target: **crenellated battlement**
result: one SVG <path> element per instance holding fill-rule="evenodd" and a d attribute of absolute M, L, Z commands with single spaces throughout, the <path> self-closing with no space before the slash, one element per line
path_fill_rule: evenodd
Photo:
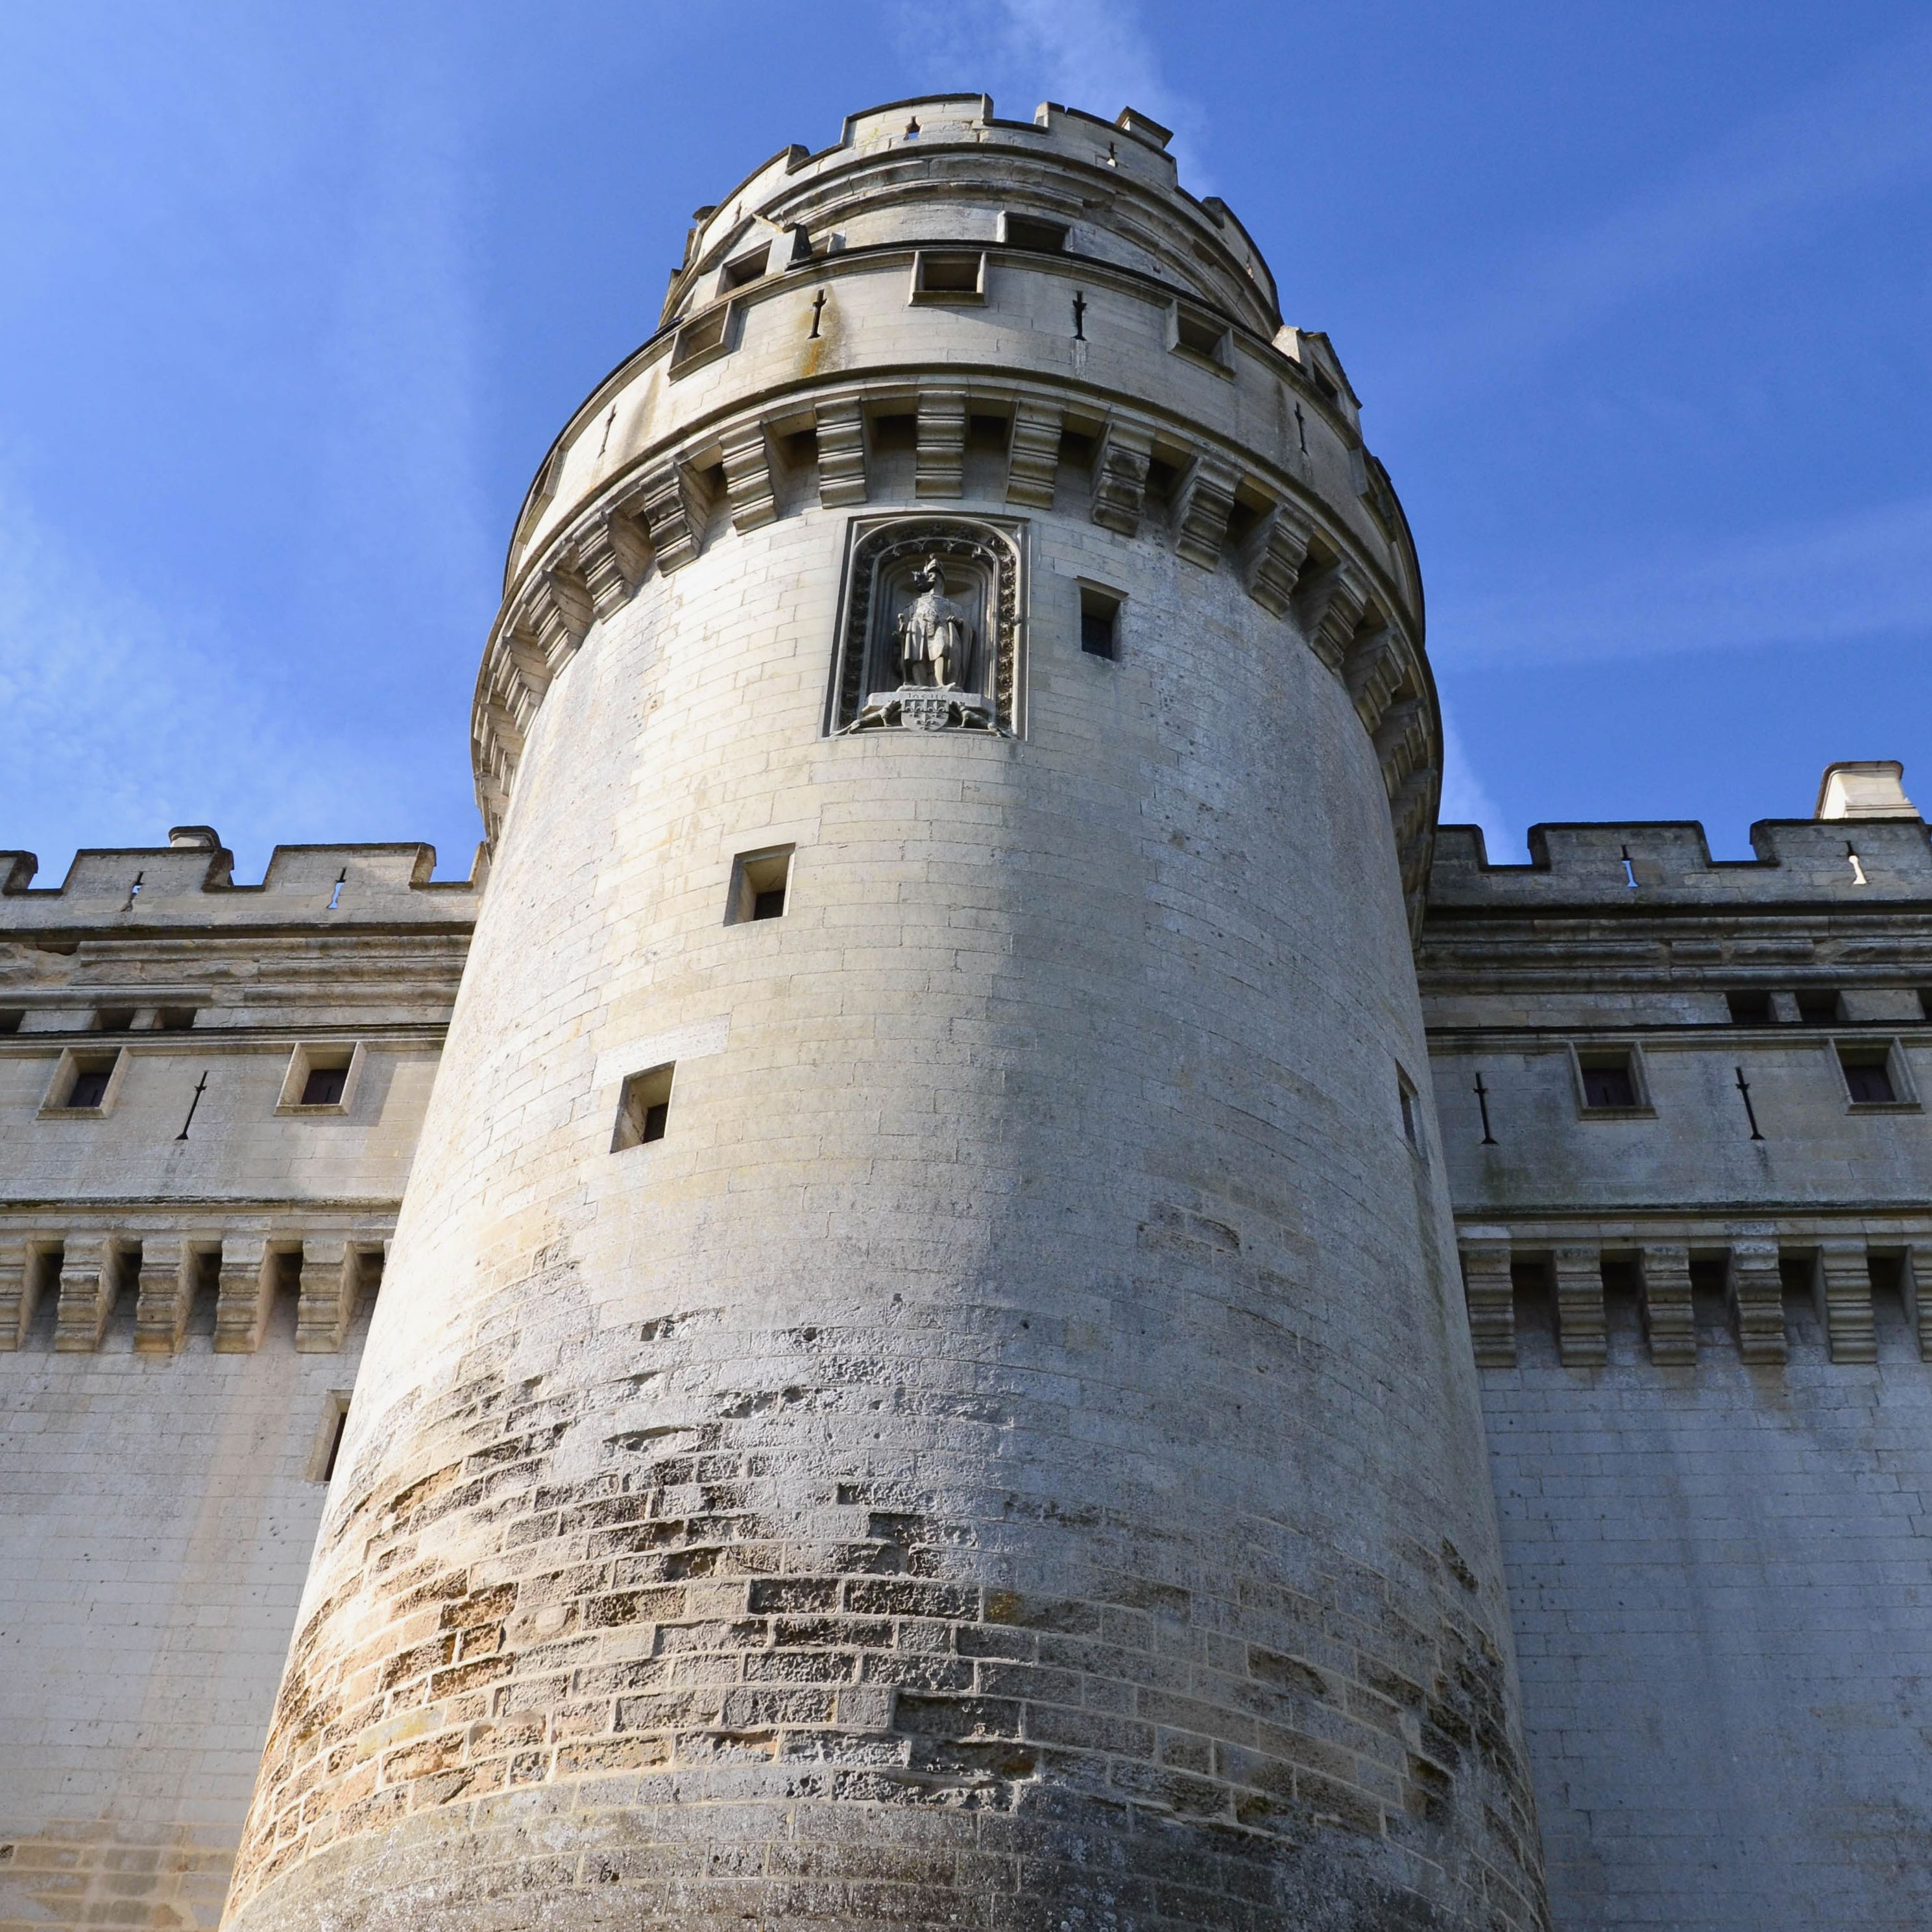
<path fill-rule="evenodd" d="M 1438 830 L 1427 902 L 1431 910 L 1592 907 L 1637 910 L 1678 906 L 1719 910 L 1728 906 L 1838 904 L 1847 908 L 1932 899 L 1932 849 L 1924 824 L 1916 815 L 1900 818 L 1760 820 L 1751 827 L 1752 860 L 1713 860 L 1702 824 L 1694 821 L 1541 824 L 1530 829 L 1528 864 L 1492 864 L 1480 828 L 1444 824 Z"/>
<path fill-rule="evenodd" d="M 39 860 L 31 852 L 0 851 L 0 935 L 104 926 L 118 930 L 175 926 L 206 932 L 309 923 L 340 926 L 398 923 L 470 926 L 488 875 L 481 847 L 468 879 L 434 880 L 435 849 L 425 843 L 277 846 L 259 885 L 236 884 L 232 856 L 206 828 L 190 828 L 197 839 L 157 848 L 85 848 L 76 853 L 59 886 L 35 887 Z"/>

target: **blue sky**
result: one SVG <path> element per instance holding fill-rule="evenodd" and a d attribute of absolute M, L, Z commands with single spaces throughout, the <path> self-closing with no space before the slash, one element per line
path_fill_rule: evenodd
<path fill-rule="evenodd" d="M 1047 97 L 1110 115 L 1129 100 L 1174 125 L 1187 184 L 1228 199 L 1269 254 L 1290 321 L 1332 332 L 1416 530 L 1430 599 L 1430 645 L 1456 748 L 1444 816 L 1480 818 L 1500 856 L 1538 819 L 1701 817 L 1720 853 L 1741 854 L 1753 818 L 1806 814 L 1828 759 L 1894 755 L 1932 805 L 1932 18 L 1921 5 L 1748 1 L 1141 6 L 1078 0 L 669 4 L 101 4 L 0 13 L 0 847 L 37 850 L 52 884 L 76 845 L 158 843 L 172 822 L 215 823 L 252 878 L 275 842 L 425 838 L 459 873 L 478 834 L 466 764 L 467 702 L 517 504 L 555 429 L 601 374 L 649 334 L 689 214 L 788 142 L 824 146 L 847 110 L 920 92 L 983 89 L 1013 116 Z"/>

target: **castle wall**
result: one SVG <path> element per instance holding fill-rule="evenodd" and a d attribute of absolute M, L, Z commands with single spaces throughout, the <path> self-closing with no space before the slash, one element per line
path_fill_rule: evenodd
<path fill-rule="evenodd" d="M 1790 1302 L 1791 1360 L 1781 1370 L 1742 1364 L 1716 1297 L 1704 1304 L 1696 1366 L 1660 1370 L 1647 1359 L 1633 1301 L 1618 1303 L 1606 1366 L 1583 1370 L 1560 1364 L 1546 1319 L 1520 1332 L 1518 1366 L 1485 1370 L 1484 1392 L 1554 1922 L 1564 1932 L 1669 1926 L 1675 1932 L 1812 1932 L 1824 1926 L 1916 1929 L 1932 1922 L 1932 1792 L 1924 1740 L 1931 1726 L 1932 1381 L 1894 1303 L 1886 1304 L 1875 1365 L 1832 1364 L 1816 1315 L 1801 1298 Z"/>
<path fill-rule="evenodd" d="M 178 1932 L 218 1922 L 372 1304 L 420 1127 L 478 895 L 469 883 L 434 884 L 424 847 L 278 848 L 261 886 L 236 887 L 213 833 L 192 827 L 170 848 L 81 853 L 58 886 L 34 888 L 30 855 L 2 854 L 0 904 L 0 1925 L 17 1929 L 116 1925 Z M 328 1099 L 308 1097 L 310 1073 L 334 1068 Z M 74 1088 L 89 1070 L 104 1076 L 98 1093 Z"/>
<path fill-rule="evenodd" d="M 321 1477 L 341 1402 L 353 1388 L 368 1307 L 338 1352 L 297 1354 L 292 1301 L 286 1298 L 256 1354 L 215 1354 L 212 1304 L 206 1300 L 178 1353 L 164 1358 L 135 1352 L 132 1302 L 125 1302 L 95 1353 L 54 1353 L 51 1304 L 23 1350 L 0 1354 L 0 1928 L 131 1926 L 174 1932 L 217 1924 L 326 1491 Z"/>
<path fill-rule="evenodd" d="M 1932 1466 L 1932 1210 L 1925 1098 L 1932 1053 L 1932 846 L 1900 794 L 1889 819 L 1760 825 L 1755 861 L 1713 865 L 1697 826 L 1552 826 L 1533 832 L 1531 866 L 1489 868 L 1469 828 L 1443 829 L 1420 965 L 1505 1551 L 1555 1924 L 1565 1932 L 1807 1932 L 1822 1924 L 1915 1928 L 1932 1918 L 1932 1776 L 1927 1772 L 1928 1489 Z M 1628 1092 L 1586 1086 L 1590 1065 L 1624 1068 Z"/>

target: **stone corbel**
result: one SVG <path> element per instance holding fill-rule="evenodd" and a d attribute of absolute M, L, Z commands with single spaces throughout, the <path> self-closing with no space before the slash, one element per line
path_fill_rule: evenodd
<path fill-rule="evenodd" d="M 668 574 L 694 559 L 700 553 L 704 518 L 695 498 L 695 488 L 683 464 L 675 457 L 663 459 L 642 478 L 635 501 L 637 508 L 647 527 L 658 569 Z"/>
<path fill-rule="evenodd" d="M 1600 1250 L 1596 1244 L 1580 1243 L 1562 1245 L 1555 1250 L 1552 1262 L 1558 1354 L 1566 1366 L 1600 1366 L 1606 1360 L 1607 1344 Z"/>
<path fill-rule="evenodd" d="M 1286 502 L 1271 508 L 1250 540 L 1244 562 L 1244 585 L 1250 595 L 1274 617 L 1288 616 L 1312 536 L 1312 526 Z"/>
<path fill-rule="evenodd" d="M 1866 1242 L 1861 1238 L 1828 1240 L 1820 1244 L 1815 1264 L 1814 1288 L 1820 1318 L 1826 1332 L 1830 1360 L 1834 1364 L 1872 1364 L 1876 1357 L 1871 1287 Z"/>
<path fill-rule="evenodd" d="M 526 691 L 532 710 L 542 704 L 551 680 L 551 671 L 538 640 L 514 621 L 505 624 L 499 632 L 499 641 L 504 661 L 512 670 Z"/>
<path fill-rule="evenodd" d="M 1409 698 L 1391 706 L 1372 740 L 1389 797 L 1393 802 L 1410 774 L 1426 764 L 1430 750 L 1427 707 L 1420 698 Z"/>
<path fill-rule="evenodd" d="M 1729 1251 L 1726 1289 L 1743 1362 L 1751 1365 L 1782 1365 L 1788 1358 L 1778 1250 L 1774 1240 L 1734 1240 Z"/>
<path fill-rule="evenodd" d="M 265 1237 L 256 1234 L 224 1236 L 220 1246 L 216 1326 L 213 1348 L 216 1353 L 252 1353 L 258 1348 L 265 1330 L 276 1274 L 277 1256 Z"/>
<path fill-rule="evenodd" d="M 1394 841 L 1398 853 L 1408 849 L 1419 835 L 1426 831 L 1436 788 L 1437 776 L 1432 766 L 1426 765 L 1410 775 L 1390 806 Z"/>
<path fill-rule="evenodd" d="M 1369 603 L 1367 589 L 1352 565 L 1339 561 L 1303 582 L 1296 597 L 1296 613 L 1311 648 L 1329 670 L 1340 674 L 1351 640 Z"/>
<path fill-rule="evenodd" d="M 1238 475 L 1234 467 L 1215 455 L 1203 453 L 1194 460 L 1177 496 L 1173 520 L 1176 554 L 1198 566 L 1210 570 L 1217 568 L 1226 544 L 1228 520 L 1234 506 Z"/>
<path fill-rule="evenodd" d="M 24 1237 L 0 1234 L 0 1351 L 15 1351 L 21 1346 L 32 1318 L 32 1291 L 37 1288 L 42 1254 L 38 1245 Z"/>
<path fill-rule="evenodd" d="M 1365 729 L 1372 738 L 1390 702 L 1410 678 L 1412 668 L 1406 646 L 1393 626 L 1384 623 L 1358 633 L 1342 664 L 1342 678 Z"/>
<path fill-rule="evenodd" d="M 740 424 L 725 434 L 721 448 L 728 500 L 734 530 L 742 534 L 776 520 L 778 509 L 770 445 L 763 423 L 755 421 Z"/>
<path fill-rule="evenodd" d="M 1146 484 L 1153 441 L 1150 434 L 1132 425 L 1109 421 L 1095 454 L 1092 476 L 1092 520 L 1097 524 L 1130 538 L 1138 532 L 1144 510 Z"/>
<path fill-rule="evenodd" d="M 572 541 L 578 568 L 596 619 L 608 619 L 630 599 L 648 566 L 646 548 L 637 538 L 627 518 L 615 512 L 598 512 L 574 533 Z"/>
<path fill-rule="evenodd" d="M 514 620 L 532 634 L 548 674 L 552 678 L 563 668 L 587 632 L 594 613 L 587 590 L 562 566 L 553 566 L 536 573 L 522 594 Z"/>
<path fill-rule="evenodd" d="M 1024 398 L 1016 405 L 1010 432 L 1006 500 L 1010 505 L 1042 509 L 1051 508 L 1054 498 L 1064 414 L 1058 406 Z"/>
<path fill-rule="evenodd" d="M 196 1274 L 196 1255 L 190 1244 L 178 1235 L 144 1236 L 142 1242 L 135 1315 L 134 1349 L 140 1353 L 172 1354 L 179 1350 L 188 1319 Z"/>
<path fill-rule="evenodd" d="M 59 1297 L 54 1346 L 56 1352 L 87 1352 L 98 1348 L 114 1300 L 125 1258 L 124 1244 L 111 1235 L 85 1235 L 69 1239 L 64 1247 L 59 1277 Z"/>
<path fill-rule="evenodd" d="M 864 415 L 861 403 L 853 399 L 818 406 L 815 412 L 819 496 L 823 507 L 840 507 L 865 503 L 868 498 Z"/>
<path fill-rule="evenodd" d="M 1688 1247 L 1674 1243 L 1646 1244 L 1640 1251 L 1639 1265 L 1642 1315 L 1652 1362 L 1660 1366 L 1694 1364 L 1696 1354 L 1694 1305 Z"/>
<path fill-rule="evenodd" d="M 1908 1244 L 1901 1258 L 1901 1287 L 1906 1310 L 1922 1360 L 1932 1361 L 1932 1244 L 1916 1242 Z M 4 1325 L 4 1312 L 0 1310 L 0 1325 Z"/>
<path fill-rule="evenodd" d="M 1514 1367 L 1517 1360 L 1510 1242 L 1506 1232 L 1472 1228 L 1465 1231 L 1460 1246 L 1466 1298 L 1475 1360 L 1479 1366 Z"/>
<path fill-rule="evenodd" d="M 340 1234 L 305 1238 L 303 1242 L 301 1283 L 298 1301 L 296 1348 L 299 1352 L 332 1352 L 340 1349 L 346 1337 L 361 1286 L 360 1257 L 355 1245 Z"/>
<path fill-rule="evenodd" d="M 968 422 L 968 400 L 964 390 L 924 388 L 920 392 L 916 412 L 915 492 L 920 499 L 956 499 L 964 494 L 963 471 Z"/>

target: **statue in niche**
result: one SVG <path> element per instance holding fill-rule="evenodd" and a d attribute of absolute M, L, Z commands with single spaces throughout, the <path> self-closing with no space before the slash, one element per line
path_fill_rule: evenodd
<path fill-rule="evenodd" d="M 974 636 L 964 609 L 946 595 L 946 583 L 940 559 L 932 554 L 911 580 L 917 594 L 897 619 L 898 652 L 902 687 L 927 686 L 944 690 L 960 690 L 969 672 Z"/>

